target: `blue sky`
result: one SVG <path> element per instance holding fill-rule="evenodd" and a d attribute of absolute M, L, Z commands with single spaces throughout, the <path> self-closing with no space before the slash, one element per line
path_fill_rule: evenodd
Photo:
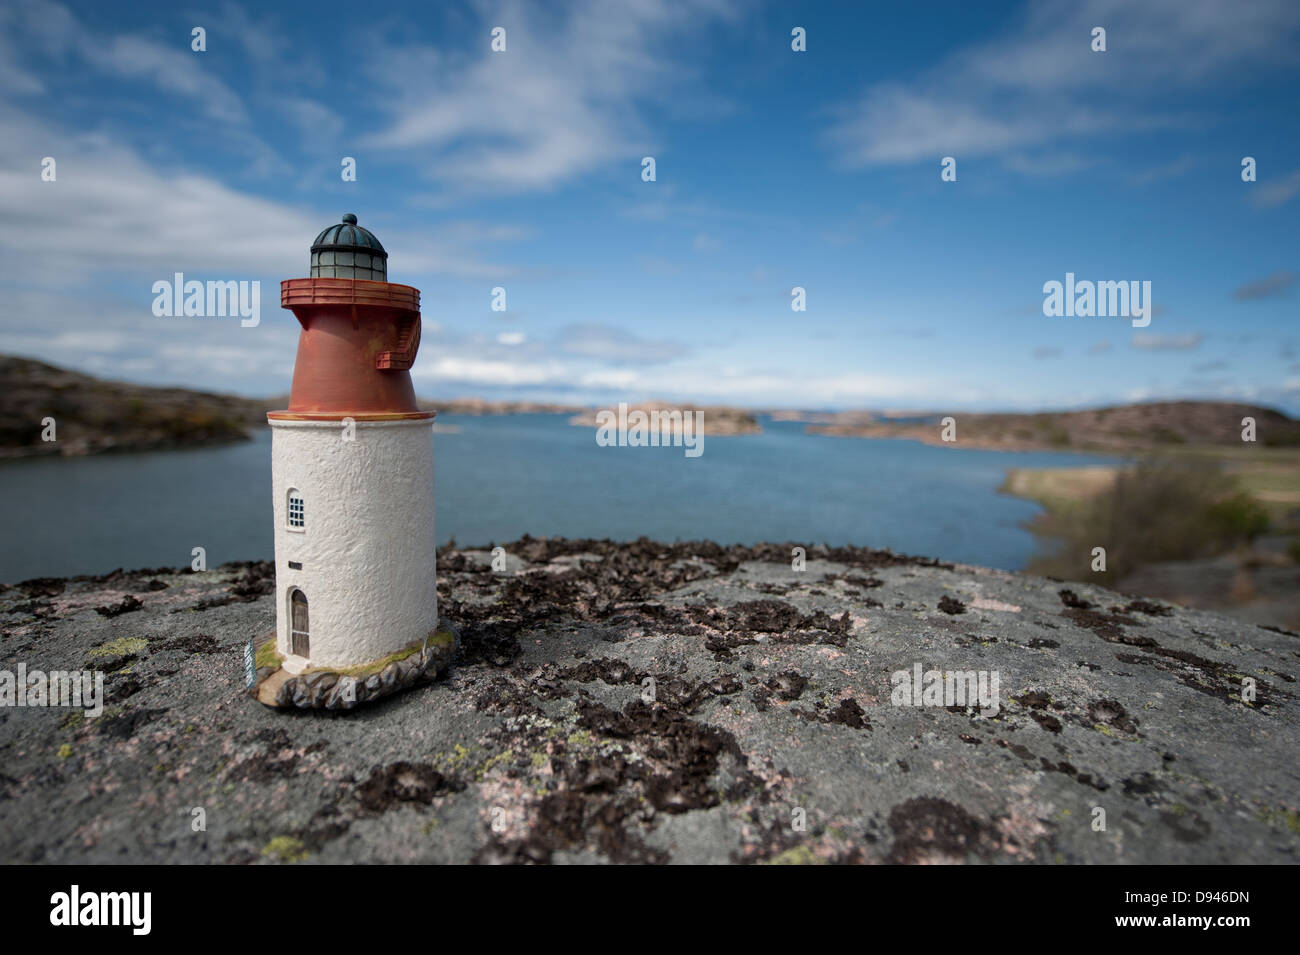
<path fill-rule="evenodd" d="M 419 393 L 602 403 L 650 397 L 776 407 L 1039 409 L 1174 397 L 1238 399 L 1300 411 L 1300 240 L 1300 3 L 1181 0 L 917 4 L 689 2 L 282 4 L 71 3 L 19 0 L 0 9 L 0 348 L 109 377 L 263 395 L 288 391 L 298 324 L 278 306 L 278 281 L 307 274 L 310 240 L 350 211 L 390 250 L 389 278 L 422 289 L 425 332 L 414 373 Z M 1042 285 L 1070 272 L 1082 279 L 1151 281 L 1156 313 L 1143 330 L 1120 318 L 1045 318 Z M 235 318 L 155 318 L 151 284 L 180 270 L 188 279 L 261 281 L 262 323 L 247 329 Z M 940 181 L 942 157 L 957 159 L 957 182 Z M 342 157 L 356 157 L 357 182 L 341 181 Z M 790 310 L 792 287 L 806 288 L 807 312 Z M 1258 181 L 1241 181 L 1242 157 L 1256 158 Z M 642 156 L 656 157 L 656 182 L 641 181 Z M 1107 52 L 1091 51 L 1093 26 L 1106 28 Z M 806 28 L 807 52 L 791 51 L 792 28 Z M 494 286 L 507 289 L 507 311 L 490 310 Z M 206 52 L 191 51 L 192 27 L 206 29 Z M 506 28 L 506 52 L 490 50 L 495 26 Z M 45 156 L 57 160 L 55 182 L 40 180 Z"/>

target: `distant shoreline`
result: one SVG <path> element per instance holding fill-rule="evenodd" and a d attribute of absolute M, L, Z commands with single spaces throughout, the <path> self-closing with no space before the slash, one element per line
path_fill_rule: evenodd
<path fill-rule="evenodd" d="M 835 437 L 880 438 L 913 440 L 934 446 L 1005 451 L 1068 451 L 1119 454 L 1211 447 L 1242 447 L 1242 419 L 1254 420 L 1258 447 L 1300 447 L 1300 422 L 1270 408 L 1235 403 L 1200 401 L 1154 402 L 1068 412 L 1006 413 L 870 410 L 819 412 L 772 408 L 757 411 L 731 406 L 643 400 L 629 403 L 639 407 L 704 411 L 705 432 L 716 437 L 762 433 L 761 415 L 780 423 L 805 422 L 807 433 Z M 246 440 L 266 425 L 265 412 L 286 406 L 287 396 L 255 398 L 109 381 L 25 358 L 0 355 L 0 459 L 166 450 L 223 445 Z M 461 415 L 568 414 L 573 425 L 594 427 L 596 408 L 589 405 L 464 397 L 453 399 L 420 399 L 420 408 Z M 945 423 L 951 420 L 952 441 L 944 439 Z M 48 439 L 52 419 L 55 440 Z"/>

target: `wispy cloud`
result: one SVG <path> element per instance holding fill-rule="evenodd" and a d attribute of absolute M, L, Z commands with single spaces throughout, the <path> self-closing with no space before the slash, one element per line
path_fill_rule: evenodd
<path fill-rule="evenodd" d="M 612 161 L 628 160 L 628 176 L 639 176 L 641 151 L 652 145 L 639 113 L 642 102 L 672 97 L 689 74 L 670 41 L 683 33 L 695 34 L 706 22 L 732 16 L 731 5 L 723 0 L 643 0 L 620 4 L 584 0 L 563 9 L 513 2 L 502 3 L 480 18 L 480 48 L 473 54 L 450 55 L 432 47 L 383 39 L 372 41 L 366 53 L 369 71 L 384 93 L 377 100 L 391 102 L 391 121 L 367 140 L 369 147 L 402 151 L 420 163 L 428 177 L 461 190 L 511 192 L 548 189 Z M 498 25 L 506 30 L 506 51 L 492 52 L 489 32 Z"/>
<path fill-rule="evenodd" d="M 1136 333 L 1132 341 L 1133 347 L 1146 350 L 1175 351 L 1186 351 L 1198 348 L 1205 337 L 1200 333 L 1181 335 L 1163 335 L 1147 333 Z"/>
<path fill-rule="evenodd" d="M 1259 207 L 1270 208 L 1285 204 L 1300 194 L 1300 168 L 1274 181 L 1270 180 L 1257 182 L 1251 196 L 1253 203 Z"/>
<path fill-rule="evenodd" d="M 568 354 L 600 359 L 615 363 L 660 363 L 686 355 L 690 350 L 679 342 L 645 339 L 619 328 L 600 323 L 582 323 L 565 326 L 557 336 L 556 343 L 560 350 Z"/>
<path fill-rule="evenodd" d="M 1136 172 L 1130 178 L 1130 182 L 1134 185 L 1142 186 L 1182 176 L 1196 166 L 1198 160 L 1189 156 L 1185 156 L 1171 162 Z"/>
<path fill-rule="evenodd" d="M 1018 27 L 990 41 L 960 51 L 913 81 L 879 83 L 868 88 L 854 105 L 841 108 L 827 136 L 843 162 L 852 166 L 935 161 L 942 156 L 984 156 L 1036 148 L 1107 132 L 1142 129 L 1184 120 L 1142 105 L 1143 90 L 1187 89 L 1242 66 L 1256 67 L 1291 57 L 1300 23 L 1300 6 L 1285 0 L 1230 7 L 1212 0 L 1149 0 L 1141 4 L 1104 0 L 1076 3 L 1059 1 L 1032 5 Z M 1091 51 L 1091 29 L 1101 25 L 1108 30 L 1108 52 Z M 1127 93 L 1123 109 L 1110 105 L 1115 98 L 1104 96 L 1088 106 L 1089 93 Z M 1029 160 L 1014 152 L 1012 162 L 1025 168 Z"/>
<path fill-rule="evenodd" d="M 1283 270 L 1262 278 L 1248 282 L 1235 289 L 1232 296 L 1234 300 L 1243 301 L 1249 301 L 1279 297 L 1283 297 L 1289 294 L 1290 290 L 1296 283 L 1296 275 L 1289 271 Z"/>

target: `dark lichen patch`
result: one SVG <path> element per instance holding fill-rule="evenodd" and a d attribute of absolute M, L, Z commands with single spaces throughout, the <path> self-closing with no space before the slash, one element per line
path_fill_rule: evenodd
<path fill-rule="evenodd" d="M 275 583 L 275 572 L 274 563 L 270 561 L 258 561 L 254 562 L 242 562 L 224 565 L 225 567 L 244 568 L 244 573 L 227 589 L 230 595 L 241 601 L 250 602 L 261 596 L 274 593 Z"/>
<path fill-rule="evenodd" d="M 746 602 L 717 610 L 693 607 L 688 610 L 693 622 L 701 626 L 706 635 L 705 648 L 714 654 L 714 659 L 722 662 L 733 660 L 735 648 L 766 642 L 806 645 L 819 644 L 843 647 L 847 645 L 852 625 L 850 614 L 846 609 L 837 618 L 821 610 L 805 615 L 792 605 L 781 601 L 764 600 Z"/>
<path fill-rule="evenodd" d="M 229 594 L 219 595 L 220 596 L 202 598 L 194 604 L 188 607 L 174 609 L 170 613 L 198 612 L 239 603 L 239 598 Z"/>
<path fill-rule="evenodd" d="M 723 609 L 653 603 L 655 597 L 691 583 L 734 572 L 743 562 L 779 559 L 788 565 L 791 545 L 721 546 L 711 542 L 657 543 L 643 539 L 624 544 L 608 541 L 523 538 L 504 547 L 508 553 L 534 564 L 548 564 L 560 558 L 582 555 L 599 559 L 584 560 L 560 571 L 527 572 L 504 575 L 486 573 L 478 562 L 448 554 L 449 566 L 471 574 L 472 587 L 495 598 L 465 600 L 446 590 L 446 613 L 464 626 L 460 666 L 483 662 L 506 667 L 518 657 L 516 636 L 521 631 L 556 622 L 557 607 L 568 619 L 622 626 L 633 622 L 703 637 L 717 659 L 729 659 L 736 647 L 754 642 L 757 634 L 774 634 L 782 642 L 846 644 L 851 622 L 847 610 L 836 618 L 820 610 L 806 616 L 785 601 L 764 598 Z M 898 566 L 951 567 L 942 562 L 871 549 L 808 547 L 808 558 L 834 561 L 864 570 Z M 859 586 L 875 586 L 875 577 L 856 580 Z"/>
<path fill-rule="evenodd" d="M 710 781 L 725 759 L 729 761 L 735 779 L 730 797 L 755 790 L 761 784 L 749 770 L 747 761 L 732 735 L 726 731 L 690 719 L 683 713 L 662 705 L 651 706 L 635 699 L 620 713 L 595 703 L 579 704 L 579 725 L 601 736 L 630 740 L 635 743 L 650 774 L 641 778 L 648 798 L 657 810 L 676 813 L 718 805 L 723 795 Z"/>
<path fill-rule="evenodd" d="M 326 804 L 316 810 L 307 826 L 295 831 L 294 835 L 308 853 L 318 852 L 328 843 L 342 836 L 349 830 L 352 820 L 343 814 L 336 804 Z"/>
<path fill-rule="evenodd" d="M 158 683 L 157 679 L 152 680 L 147 684 L 137 676 L 132 674 L 117 676 L 109 681 L 105 696 L 105 703 L 119 703 L 137 694 L 148 686 Z"/>
<path fill-rule="evenodd" d="M 523 652 L 516 635 L 524 628 L 522 624 L 507 622 L 499 624 L 467 622 L 461 623 L 461 644 L 457 658 L 459 666 L 470 666 L 482 664 L 500 668 L 509 667 Z M 457 603 L 452 612 L 458 614 L 454 619 L 462 622 L 465 605 Z"/>
<path fill-rule="evenodd" d="M 995 827 L 981 820 L 962 807 L 946 800 L 929 796 L 910 799 L 892 809 L 887 822 L 895 837 L 888 857 L 889 862 L 910 864 L 929 862 L 965 862 L 971 857 L 988 859 L 1002 847 L 1002 841 Z"/>
<path fill-rule="evenodd" d="M 946 595 L 940 598 L 938 605 L 938 609 L 942 612 L 952 615 L 964 614 L 966 611 L 966 605 L 961 601 Z"/>
<path fill-rule="evenodd" d="M 140 610 L 144 605 L 142 601 L 133 595 L 127 594 L 118 604 L 96 607 L 95 611 L 100 615 L 111 618 L 122 614 Z"/>
<path fill-rule="evenodd" d="M 762 599 L 735 604 L 725 611 L 725 629 L 748 633 L 779 633 L 800 627 L 803 617 L 797 607 L 786 602 L 772 599 Z"/>
<path fill-rule="evenodd" d="M 191 654 L 214 654 L 226 651 L 213 636 L 206 634 L 196 634 L 189 636 L 176 638 L 158 644 L 153 648 L 157 651 L 175 650 Z"/>
<path fill-rule="evenodd" d="M 808 678 L 793 670 L 786 670 L 774 677 L 766 684 L 768 689 L 779 699 L 787 702 L 799 699 L 803 693 L 809 682 Z"/>
<path fill-rule="evenodd" d="M 1038 710 L 1033 710 L 1030 715 L 1042 728 L 1048 731 L 1059 734 L 1062 729 L 1062 723 L 1058 718 L 1052 715 Z"/>
<path fill-rule="evenodd" d="M 1123 794 L 1128 797 L 1141 799 L 1149 805 L 1155 805 L 1163 799 L 1164 787 L 1158 778 L 1151 773 L 1145 771 L 1121 780 L 1121 786 Z"/>
<path fill-rule="evenodd" d="M 1057 593 L 1064 607 L 1071 609 L 1085 610 L 1092 609 L 1095 605 L 1091 602 L 1082 598 L 1074 591 L 1070 589 L 1062 589 Z"/>
<path fill-rule="evenodd" d="M 1117 653 L 1116 659 L 1124 663 L 1142 666 L 1150 666 L 1162 671 L 1171 673 L 1186 687 L 1233 704 L 1240 704 L 1258 708 L 1279 705 L 1279 698 L 1294 700 L 1293 696 L 1260 678 L 1252 678 L 1255 682 L 1253 699 L 1246 699 L 1244 675 L 1232 672 L 1229 666 L 1189 652 L 1161 646 L 1152 641 L 1152 646 L 1142 648 L 1148 655 Z"/>
<path fill-rule="evenodd" d="M 1089 719 L 1094 723 L 1112 727 L 1122 732 L 1131 734 L 1137 732 L 1137 722 L 1128 715 L 1124 707 L 1117 701 L 1110 699 L 1100 699 L 1089 704 L 1087 710 Z"/>
<path fill-rule="evenodd" d="M 1141 613 L 1148 616 L 1169 617 L 1173 615 L 1174 608 L 1144 599 L 1134 599 L 1121 606 L 1117 605 L 1111 608 L 1113 613 L 1124 614 Z"/>
<path fill-rule="evenodd" d="M 228 782 L 246 782 L 261 783 L 293 776 L 301 757 L 292 753 L 284 755 L 264 751 L 232 765 L 225 775 Z"/>
<path fill-rule="evenodd" d="M 871 730 L 872 726 L 866 718 L 865 712 L 854 699 L 844 699 L 832 709 L 819 702 L 817 710 L 811 712 L 798 707 L 790 709 L 793 714 L 804 720 L 829 725 L 843 725 L 854 729 Z"/>
<path fill-rule="evenodd" d="M 739 679 L 733 674 L 724 674 L 707 682 L 708 691 L 717 696 L 725 696 L 734 694 L 742 690 L 743 686 Z"/>
<path fill-rule="evenodd" d="M 1300 637 L 1300 633 L 1295 632 L 1275 625 L 1257 624 L 1260 629 L 1288 636 L 1296 637 Z"/>
<path fill-rule="evenodd" d="M 1044 771 L 1061 773 L 1070 777 L 1081 784 L 1089 786 L 1099 791 L 1104 792 L 1110 788 L 1109 784 L 1099 778 L 1095 779 L 1091 773 L 1082 773 L 1072 764 L 1067 761 L 1054 762 L 1044 757 L 1040 757 L 1040 766 Z"/>
<path fill-rule="evenodd" d="M 812 643 L 823 643 L 841 647 L 845 645 L 852 625 L 847 609 L 838 618 L 819 610 L 804 615 L 793 605 L 780 601 L 766 599 L 740 603 L 727 608 L 720 621 L 710 615 L 709 622 L 720 623 L 724 629 L 747 640 L 758 634 L 772 635 L 780 642 L 805 644 Z"/>
<path fill-rule="evenodd" d="M 1033 752 L 1027 747 L 1022 744 L 1017 743 L 1013 743 L 1005 739 L 998 738 L 994 740 L 995 744 L 1010 751 L 1023 760 L 1032 762 L 1034 758 Z"/>
<path fill-rule="evenodd" d="M 1045 709 L 1052 704 L 1051 696 L 1046 693 L 1038 691 L 1029 691 L 1017 696 L 1012 696 L 1011 699 L 1015 702 L 1032 710 L 1040 710 Z"/>
<path fill-rule="evenodd" d="M 262 744 L 262 750 L 235 762 L 226 770 L 225 779 L 229 782 L 265 782 L 287 778 L 293 775 L 301 759 L 301 755 L 294 750 L 293 743 L 287 731 L 282 728 L 266 728 L 247 733 L 243 740 L 247 743 Z"/>
<path fill-rule="evenodd" d="M 357 788 L 357 797 L 363 812 L 381 814 L 405 804 L 430 805 L 438 797 L 465 790 L 466 782 L 455 776 L 446 776 L 430 764 L 401 761 L 374 769 L 369 777 Z"/>
<path fill-rule="evenodd" d="M 855 699 L 844 699 L 835 707 L 825 714 L 824 722 L 831 724 L 840 724 L 856 729 L 871 729 L 870 723 L 866 720 L 864 711 Z"/>
<path fill-rule="evenodd" d="M 610 658 L 602 658 L 562 669 L 557 674 L 557 678 L 584 683 L 590 683 L 598 680 L 612 686 L 631 684 L 640 684 L 646 675 L 624 661 Z"/>
<path fill-rule="evenodd" d="M 540 732 L 547 720 L 521 721 L 519 730 L 494 738 L 494 745 L 509 746 L 509 755 L 496 764 L 494 770 L 519 779 L 534 773 L 539 763 L 549 770 L 536 801 L 529 807 L 529 822 L 524 833 L 492 833 L 487 844 L 475 855 L 478 862 L 548 862 L 558 850 L 595 852 L 616 862 L 667 862 L 667 852 L 647 846 L 641 833 L 654 827 L 657 814 L 677 815 L 745 798 L 765 801 L 765 791 L 731 733 L 694 720 L 675 700 L 662 697 L 654 704 L 635 698 L 620 711 L 583 697 L 576 701 L 577 730 L 565 737 Z M 518 754 L 535 753 L 527 761 Z"/>
<path fill-rule="evenodd" d="M 493 839 L 475 854 L 474 861 L 480 864 L 548 864 L 556 851 L 591 848 L 618 864 L 664 864 L 670 860 L 667 852 L 648 847 L 642 839 L 627 828 L 626 821 L 632 813 L 625 801 L 613 797 L 594 799 L 580 792 L 567 790 L 548 794 L 539 803 L 527 837 L 509 840 Z"/>
<path fill-rule="evenodd" d="M 875 577 L 865 577 L 854 573 L 838 574 L 832 574 L 822 576 L 822 582 L 827 583 L 842 582 L 851 588 L 866 589 L 872 589 L 883 586 L 884 581 Z"/>
<path fill-rule="evenodd" d="M 57 619 L 53 603 L 47 599 L 31 599 L 9 606 L 4 612 L 8 614 L 21 614 L 30 616 L 38 620 Z"/>
<path fill-rule="evenodd" d="M 128 739 L 136 735 L 140 729 L 167 712 L 165 708 L 128 708 L 115 713 L 107 712 L 94 722 L 99 734 L 107 737 L 121 740 Z"/>
<path fill-rule="evenodd" d="M 1031 638 L 1026 644 L 1029 648 L 1038 649 L 1055 649 L 1060 647 L 1059 641 L 1045 638 Z"/>
<path fill-rule="evenodd" d="M 1156 646 L 1156 642 L 1152 637 L 1128 634 L 1122 627 L 1127 626 L 1139 626 L 1140 622 L 1124 614 L 1105 613 L 1091 609 L 1073 608 L 1063 611 L 1062 615 L 1081 628 L 1090 630 L 1102 639 L 1108 642 L 1138 647 L 1149 647 Z"/>

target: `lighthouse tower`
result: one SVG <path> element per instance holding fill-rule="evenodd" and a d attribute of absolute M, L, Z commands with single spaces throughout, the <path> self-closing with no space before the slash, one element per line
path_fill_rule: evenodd
<path fill-rule="evenodd" d="M 350 213 L 318 235 L 311 248 L 311 277 L 282 281 L 281 305 L 293 312 L 301 326 L 288 410 L 271 412 L 277 618 L 276 648 L 290 674 L 318 668 L 351 668 L 382 660 L 434 632 L 438 626 L 435 556 L 432 413 L 418 410 L 409 371 L 420 344 L 419 290 L 387 281 L 387 251 Z"/>

